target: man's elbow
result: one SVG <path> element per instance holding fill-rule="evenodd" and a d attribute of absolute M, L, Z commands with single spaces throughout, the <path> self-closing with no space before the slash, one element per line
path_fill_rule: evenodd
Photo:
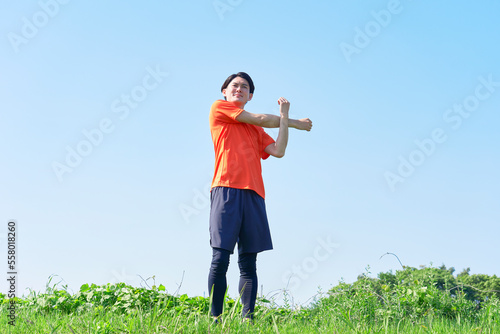
<path fill-rule="evenodd" d="M 285 152 L 284 151 L 282 152 L 276 152 L 273 156 L 277 158 L 283 158 L 285 156 Z"/>
<path fill-rule="evenodd" d="M 266 146 L 265 152 L 271 156 L 278 158 L 280 158 L 284 157 L 286 149 L 287 148 L 281 148 L 276 145 L 276 143 L 272 144 L 270 144 L 267 148 Z"/>
<path fill-rule="evenodd" d="M 265 127 L 266 124 L 265 115 L 261 114 L 256 114 L 254 125 L 260 126 L 261 127 Z"/>

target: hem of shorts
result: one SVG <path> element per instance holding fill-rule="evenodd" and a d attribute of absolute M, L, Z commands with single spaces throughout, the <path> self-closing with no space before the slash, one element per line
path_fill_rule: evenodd
<path fill-rule="evenodd" d="M 238 254 L 251 253 L 261 253 L 261 252 L 273 250 L 274 248 L 271 246 L 270 248 L 266 248 L 253 252 L 244 251 L 246 252 L 240 252 L 239 247 L 238 250 Z M 211 248 L 216 248 L 226 250 L 230 252 L 232 254 L 234 254 L 234 248 L 236 248 L 236 244 L 235 246 L 232 250 L 226 247 L 220 246 L 215 246 L 211 245 L 210 244 Z"/>
<path fill-rule="evenodd" d="M 252 252 L 247 251 L 243 252 L 240 252 L 239 248 L 238 250 L 238 254 L 253 253 L 260 253 L 266 251 L 273 250 L 273 247 L 269 247 L 271 248 L 265 248 L 261 250 L 255 251 L 250 251 Z"/>

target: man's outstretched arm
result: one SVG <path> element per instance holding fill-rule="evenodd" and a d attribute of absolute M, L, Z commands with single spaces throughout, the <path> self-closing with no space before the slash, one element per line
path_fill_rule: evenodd
<path fill-rule="evenodd" d="M 288 134 L 289 120 L 288 116 L 290 104 L 285 98 L 281 97 L 278 101 L 280 105 L 280 117 L 279 115 L 280 123 L 278 136 L 276 142 L 269 145 L 265 148 L 265 152 L 275 157 L 280 158 L 284 156 L 288 140 Z"/>
<path fill-rule="evenodd" d="M 268 114 L 256 114 L 244 111 L 239 115 L 237 116 L 236 120 L 240 122 L 251 124 L 259 126 L 266 128 L 276 128 L 280 127 L 280 116 Z M 307 118 L 297 120 L 293 119 L 289 119 L 288 126 L 299 130 L 303 130 L 310 131 L 312 127 L 312 122 L 308 117 Z"/>

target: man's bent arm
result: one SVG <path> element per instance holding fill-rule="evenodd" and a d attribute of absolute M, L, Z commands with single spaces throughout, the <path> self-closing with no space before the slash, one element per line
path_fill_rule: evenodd
<path fill-rule="evenodd" d="M 288 140 L 288 129 L 289 125 L 288 112 L 290 104 L 285 98 L 281 98 L 277 101 L 280 103 L 280 118 L 279 116 L 280 122 L 279 133 L 276 142 L 267 146 L 265 149 L 265 152 L 275 157 L 280 158 L 284 156 Z"/>
<path fill-rule="evenodd" d="M 255 114 L 244 111 L 237 116 L 236 120 L 240 122 L 251 124 L 259 126 L 266 128 L 276 128 L 280 127 L 280 116 L 269 114 Z M 304 118 L 299 120 L 289 119 L 288 126 L 296 129 L 310 131 L 312 127 L 312 122 L 308 118 Z"/>

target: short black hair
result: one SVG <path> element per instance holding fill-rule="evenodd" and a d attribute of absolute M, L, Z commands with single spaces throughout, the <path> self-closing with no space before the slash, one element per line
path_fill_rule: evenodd
<path fill-rule="evenodd" d="M 244 79 L 249 83 L 250 89 L 250 94 L 253 94 L 255 89 L 255 87 L 253 81 L 249 75 L 247 73 L 243 72 L 238 72 L 237 74 L 233 74 L 229 76 L 223 84 L 221 88 L 221 92 L 228 87 L 228 86 L 233 79 L 237 77 L 240 77 Z"/>

